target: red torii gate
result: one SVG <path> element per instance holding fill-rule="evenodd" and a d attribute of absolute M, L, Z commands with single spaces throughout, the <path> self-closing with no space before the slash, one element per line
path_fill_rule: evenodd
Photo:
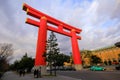
<path fill-rule="evenodd" d="M 81 37 L 75 34 L 79 34 L 82 30 L 74 27 L 58 20 L 51 17 L 35 9 L 24 3 L 23 6 L 23 10 L 27 12 L 27 15 L 29 15 L 38 19 L 40 20 L 38 21 L 36 21 L 32 19 L 28 18 L 26 19 L 26 23 L 36 26 L 39 28 L 38 33 L 38 38 L 36 51 L 35 66 L 45 66 L 46 64 L 45 57 L 43 56 L 46 51 L 46 47 L 47 35 L 47 30 L 53 31 L 57 33 L 59 33 L 65 35 L 69 37 L 71 37 L 72 48 L 73 58 L 76 70 L 81 70 L 82 66 L 81 63 L 82 65 L 82 61 L 80 56 L 80 52 L 78 44 L 77 39 L 81 39 Z M 54 26 L 49 25 L 50 24 L 51 24 L 57 27 L 58 28 L 52 27 Z M 66 31 L 62 29 L 66 29 L 68 31 Z M 48 23 L 50 23 L 48 24 L 47 23 Z"/>

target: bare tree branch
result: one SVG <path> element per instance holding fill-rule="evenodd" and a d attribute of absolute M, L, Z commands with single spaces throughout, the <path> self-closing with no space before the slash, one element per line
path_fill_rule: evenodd
<path fill-rule="evenodd" d="M 12 44 L 5 43 L 1 43 L 0 46 L 0 60 L 3 59 L 8 59 L 6 58 L 10 56 L 14 53 L 13 52 Z"/>

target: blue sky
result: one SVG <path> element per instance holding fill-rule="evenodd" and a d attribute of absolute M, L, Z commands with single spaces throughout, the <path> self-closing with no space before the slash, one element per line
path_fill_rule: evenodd
<path fill-rule="evenodd" d="M 117 42 L 120 41 L 120 14 L 120 1 L 118 0 L 0 0 L 0 43 L 12 43 L 14 48 L 13 60 L 19 59 L 27 52 L 29 56 L 30 56 L 34 57 L 35 55 L 37 36 L 37 32 L 38 28 L 27 24 L 25 24 L 25 20 L 28 16 L 26 14 L 22 9 L 22 5 L 23 3 L 27 3 L 28 4 L 34 8 L 43 12 L 53 17 L 66 23 L 76 27 L 82 29 L 82 31 L 80 35 L 82 38 L 83 39 L 78 41 L 80 50 L 83 49 L 88 49 L 92 50 L 108 46 L 113 45 Z M 71 47 L 71 43 L 70 38 L 59 34 L 56 34 L 61 52 L 68 54 L 72 51 L 70 45 Z"/>

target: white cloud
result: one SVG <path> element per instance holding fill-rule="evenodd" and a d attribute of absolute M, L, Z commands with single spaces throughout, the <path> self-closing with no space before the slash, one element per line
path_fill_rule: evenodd
<path fill-rule="evenodd" d="M 22 11 L 22 6 L 23 2 L 26 2 L 27 3 L 38 10 L 39 10 L 47 14 L 64 22 L 74 26 L 83 30 L 80 35 L 82 38 L 83 39 L 79 41 L 78 40 L 80 49 L 94 49 L 106 46 L 112 45 L 120 40 L 120 30 L 119 32 L 120 26 L 120 15 L 119 17 L 120 11 L 120 1 L 118 0 L 95 0 L 91 1 L 87 0 L 79 1 L 65 0 L 67 1 L 61 0 L 37 0 L 33 1 L 29 0 L 14 0 L 10 1 L 4 1 L 4 5 L 2 0 L 2 2 L 0 2 L 0 41 L 1 43 L 5 42 L 12 43 L 15 49 L 14 57 L 17 58 L 19 58 L 27 52 L 28 52 L 29 55 L 34 56 L 35 56 L 35 52 L 37 37 L 37 28 L 36 28 L 33 26 L 28 25 L 24 23 L 27 16 L 23 10 Z M 69 54 L 72 50 L 71 46 L 71 42 L 70 38 L 64 36 L 58 35 L 56 35 L 58 39 L 59 45 L 62 52 Z"/>

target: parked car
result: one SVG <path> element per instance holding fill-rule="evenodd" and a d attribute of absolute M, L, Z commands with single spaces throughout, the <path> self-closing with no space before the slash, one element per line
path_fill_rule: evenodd
<path fill-rule="evenodd" d="M 104 71 L 106 69 L 104 67 L 98 66 L 92 66 L 91 65 L 90 70 L 95 71 Z"/>
<path fill-rule="evenodd" d="M 118 64 L 115 68 L 116 70 L 120 70 L 120 64 Z"/>

